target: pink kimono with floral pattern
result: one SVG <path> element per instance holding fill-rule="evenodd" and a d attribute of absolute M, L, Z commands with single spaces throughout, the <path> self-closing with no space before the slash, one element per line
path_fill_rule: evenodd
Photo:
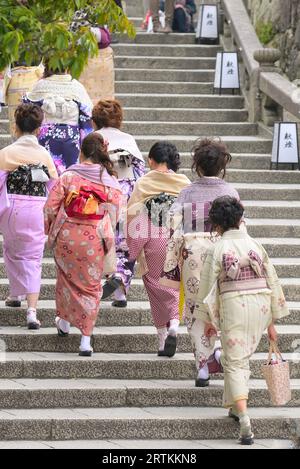
<path fill-rule="evenodd" d="M 64 211 L 64 201 L 67 194 L 73 190 L 77 190 L 83 185 L 88 185 L 92 189 L 97 189 L 108 195 L 108 205 L 117 212 L 121 203 L 122 195 L 120 190 L 91 182 L 79 175 L 68 170 L 60 178 L 53 188 L 45 206 L 45 230 L 54 246 L 54 257 L 57 270 L 56 301 L 57 315 L 79 329 L 83 335 L 91 336 L 98 314 L 102 292 L 101 280 L 104 268 L 105 255 L 109 249 L 110 253 L 114 243 L 113 232 L 109 216 L 105 218 L 105 223 L 98 222 L 100 220 L 69 218 Z M 113 249 L 115 253 L 115 245 Z"/>

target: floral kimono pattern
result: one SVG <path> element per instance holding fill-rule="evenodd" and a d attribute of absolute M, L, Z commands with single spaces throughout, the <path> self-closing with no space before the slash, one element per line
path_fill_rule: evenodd
<path fill-rule="evenodd" d="M 219 242 L 209 250 L 202 272 L 202 276 L 195 306 L 195 313 L 205 322 L 211 322 L 221 330 L 222 355 L 221 360 L 224 370 L 224 394 L 223 403 L 225 407 L 231 407 L 237 400 L 248 399 L 248 381 L 250 376 L 249 359 L 256 350 L 263 333 L 270 323 L 289 314 L 286 302 L 275 270 L 262 246 L 241 230 L 230 230 L 224 234 Z"/>
<path fill-rule="evenodd" d="M 58 174 L 60 175 L 70 166 L 78 162 L 81 144 L 82 141 L 86 135 L 93 131 L 90 109 L 86 106 L 76 101 L 73 102 L 77 103 L 79 115 L 77 124 L 71 123 L 49 123 L 45 122 L 42 124 L 38 138 L 39 142 L 51 155 L 55 164 Z M 34 102 L 42 107 L 44 103 L 44 100 Z M 24 98 L 23 102 L 30 102 L 29 98 Z"/>
<path fill-rule="evenodd" d="M 64 173 L 52 189 L 45 207 L 45 232 L 50 235 L 51 243 L 54 247 L 54 257 L 57 270 L 56 301 L 57 315 L 69 322 L 80 330 L 83 335 L 91 336 L 98 314 L 102 292 L 101 280 L 105 265 L 105 259 L 107 252 L 115 252 L 115 247 L 112 228 L 109 216 L 105 216 L 103 220 L 72 218 L 68 217 L 64 209 L 64 200 L 70 191 L 88 185 L 93 189 L 106 193 L 108 198 L 108 207 L 117 210 L 121 202 L 122 195 L 119 190 L 90 182 L 80 176 L 70 172 Z"/>

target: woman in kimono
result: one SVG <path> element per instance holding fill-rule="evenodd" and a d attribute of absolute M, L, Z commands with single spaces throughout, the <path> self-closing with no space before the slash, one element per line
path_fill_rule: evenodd
<path fill-rule="evenodd" d="M 31 92 L 24 98 L 24 102 L 32 102 L 40 105 L 44 113 L 45 117 L 39 133 L 39 143 L 47 149 L 51 154 L 59 174 L 62 174 L 69 166 L 78 162 L 80 149 L 80 145 L 84 137 L 93 130 L 91 120 L 92 103 L 83 85 L 76 80 L 69 74 L 65 72 L 60 73 L 49 70 L 46 65 L 44 74 L 44 78 L 38 81 Z"/>
<path fill-rule="evenodd" d="M 108 149 L 110 157 L 114 164 L 114 168 L 118 175 L 118 179 L 124 195 L 124 203 L 126 204 L 130 197 L 134 188 L 136 182 L 145 172 L 145 165 L 143 157 L 137 145 L 135 140 L 131 135 L 120 130 L 122 125 L 123 117 L 123 111 L 119 102 L 115 100 L 107 100 L 103 101 L 99 101 L 93 109 L 92 116 L 93 121 L 96 132 L 100 133 L 108 143 Z M 134 264 L 128 261 L 128 248 L 124 231 L 124 220 L 122 216 L 117 227 L 117 273 L 109 277 L 103 288 L 103 300 L 114 292 L 115 299 L 112 304 L 115 307 L 127 307 L 127 301 L 126 297 L 132 280 Z M 124 207 L 123 213 L 124 215 L 126 207 Z"/>
<path fill-rule="evenodd" d="M 214 373 L 222 371 L 219 362 L 220 351 L 215 336 L 209 339 L 204 336 L 204 322 L 197 317 L 194 307 L 201 280 L 201 272 L 207 249 L 218 239 L 215 234 L 211 234 L 211 226 L 208 220 L 208 213 L 213 200 L 221 196 L 228 195 L 239 198 L 237 191 L 224 180 L 226 173 L 226 167 L 232 159 L 226 147 L 221 141 L 210 139 L 201 139 L 195 146 L 193 152 L 193 161 L 192 170 L 196 172 L 198 177 L 191 185 L 183 189 L 171 210 L 173 211 L 175 230 L 169 242 L 163 277 L 160 282 L 164 285 L 179 289 L 181 281 L 184 293 L 185 307 L 184 312 L 185 320 L 192 343 L 196 363 L 197 375 L 195 382 L 196 387 L 204 387 L 209 385 L 209 373 Z"/>
<path fill-rule="evenodd" d="M 23 104 L 18 106 L 15 112 L 16 134 L 17 140 L 13 143 L 0 151 L 0 231 L 3 235 L 3 253 L 7 275 L 9 280 L 9 296 L 5 301 L 6 306 L 15 307 L 21 307 L 21 299 L 26 298 L 27 302 L 27 324 L 29 329 L 39 329 L 40 323 L 36 315 L 36 310 L 40 291 L 42 260 L 45 240 L 43 216 L 43 208 L 46 201 L 47 191 L 46 184 L 58 176 L 50 154 L 38 144 L 37 135 L 43 119 L 43 113 L 40 107 L 32 104 Z"/>
<path fill-rule="evenodd" d="M 223 403 L 225 407 L 230 409 L 230 416 L 239 421 L 240 425 L 240 440 L 242 444 L 249 445 L 253 443 L 253 437 L 250 420 L 247 412 L 248 388 L 248 382 L 250 375 L 249 360 L 257 348 L 265 330 L 268 329 L 269 340 L 276 341 L 277 337 L 274 322 L 288 315 L 289 311 L 275 270 L 269 259 L 265 250 L 259 242 L 251 238 L 245 231 L 240 229 L 244 208 L 237 199 L 229 197 L 222 197 L 213 202 L 209 215 L 213 230 L 217 232 L 222 237 L 208 252 L 203 268 L 200 286 L 195 307 L 197 313 L 205 323 L 205 334 L 208 338 L 216 334 L 219 328 L 221 332 L 222 351 L 221 360 L 224 370 L 224 392 Z"/>
<path fill-rule="evenodd" d="M 138 260 L 143 281 L 149 297 L 153 321 L 158 333 L 158 355 L 172 357 L 176 351 L 176 336 L 179 324 L 179 295 L 177 290 L 160 285 L 159 281 L 163 268 L 166 255 L 167 244 L 169 237 L 169 222 L 168 218 L 170 206 L 183 188 L 190 184 L 189 179 L 184 175 L 176 173 L 180 165 L 180 158 L 176 147 L 168 142 L 158 142 L 149 150 L 149 162 L 150 172 L 138 180 L 136 184 L 128 204 L 128 233 L 129 261 Z"/>
<path fill-rule="evenodd" d="M 115 270 L 115 247 L 113 230 L 115 226 L 118 213 L 118 208 L 122 201 L 122 192 L 117 180 L 114 176 L 113 165 L 109 158 L 106 145 L 100 134 L 92 133 L 83 140 L 80 157 L 80 164 L 73 165 L 62 175 L 52 189 L 45 207 L 45 229 L 48 236 L 50 247 L 54 247 L 54 257 L 57 270 L 56 297 L 56 305 L 57 311 L 56 324 L 59 336 L 68 336 L 70 329 L 70 325 L 77 327 L 82 333 L 79 356 L 92 356 L 92 350 L 90 340 L 97 317 L 102 293 L 101 278 L 105 267 L 110 272 Z"/>

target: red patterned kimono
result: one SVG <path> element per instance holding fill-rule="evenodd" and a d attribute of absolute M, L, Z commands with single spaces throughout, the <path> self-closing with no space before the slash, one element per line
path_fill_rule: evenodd
<path fill-rule="evenodd" d="M 51 191 L 45 207 L 45 230 L 49 237 L 50 241 L 54 246 L 54 256 L 57 270 L 56 301 L 57 315 L 79 329 L 83 335 L 91 336 L 98 314 L 102 292 L 101 281 L 104 268 L 104 261 L 107 253 L 115 250 L 111 219 L 107 211 L 114 207 L 117 220 L 117 212 L 122 200 L 122 194 L 117 182 L 111 186 L 92 182 L 75 172 L 67 170 L 60 178 Z M 108 197 L 105 206 L 106 216 L 101 220 L 93 219 L 94 216 L 83 218 L 68 217 L 65 210 L 66 199 L 71 192 L 87 186 L 93 191 L 100 191 Z M 100 165 L 76 165 L 80 166 L 97 166 L 100 173 Z M 106 175 L 108 181 L 110 176 Z"/>

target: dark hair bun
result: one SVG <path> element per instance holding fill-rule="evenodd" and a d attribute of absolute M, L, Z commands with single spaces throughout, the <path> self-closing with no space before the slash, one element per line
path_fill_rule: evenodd
<path fill-rule="evenodd" d="M 225 170 L 227 165 L 231 160 L 231 156 L 228 152 L 226 145 L 219 139 L 211 138 L 205 138 L 197 141 L 193 149 L 193 162 L 192 169 L 196 171 L 199 176 L 205 176 L 209 177 L 218 176 L 223 170 L 225 178 Z"/>
<path fill-rule="evenodd" d="M 175 145 L 167 141 L 161 141 L 154 144 L 151 148 L 149 154 L 149 158 L 154 160 L 156 163 L 161 164 L 166 163 L 168 168 L 176 172 L 177 172 L 181 164 L 180 157 L 179 153 Z"/>
<path fill-rule="evenodd" d="M 244 213 L 244 208 L 242 204 L 235 198 L 226 196 L 215 199 L 213 202 L 209 213 L 209 219 L 214 231 L 217 226 L 221 227 L 224 232 L 230 229 L 234 228 L 238 228 Z"/>
<path fill-rule="evenodd" d="M 16 109 L 14 115 L 16 124 L 20 130 L 24 133 L 32 133 L 41 126 L 44 116 L 43 112 L 40 106 L 36 104 L 28 103 L 19 105 Z"/>

